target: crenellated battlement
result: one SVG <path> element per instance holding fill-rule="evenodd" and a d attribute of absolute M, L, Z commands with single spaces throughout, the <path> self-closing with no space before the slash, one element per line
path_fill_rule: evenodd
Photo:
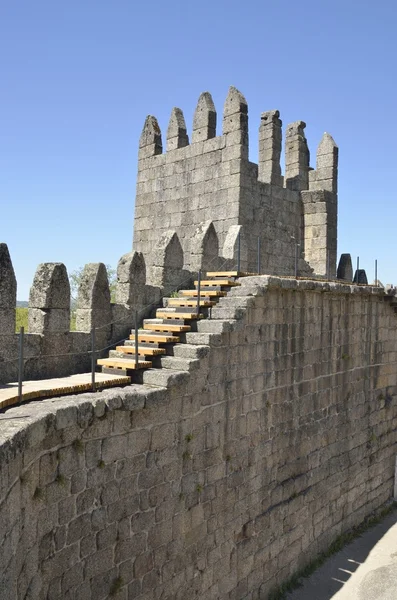
<path fill-rule="evenodd" d="M 245 269 L 256 270 L 259 239 L 262 268 L 268 273 L 287 275 L 295 273 L 295 255 L 298 250 L 299 268 L 302 274 L 315 273 L 321 275 L 336 273 L 336 230 L 338 149 L 330 135 L 326 133 L 318 146 L 316 170 L 310 166 L 310 154 L 305 133 L 306 123 L 297 121 L 286 126 L 284 146 L 285 158 L 285 174 L 280 170 L 283 140 L 281 115 L 278 110 L 269 110 L 260 115 L 258 136 L 259 152 L 257 165 L 249 161 L 248 104 L 242 93 L 234 87 L 230 87 L 224 104 L 222 118 L 222 133 L 217 136 L 217 112 L 210 92 L 201 93 L 195 110 L 190 139 L 181 108 L 172 109 L 167 131 L 167 144 L 164 153 L 160 127 L 154 116 L 147 117 L 140 139 L 133 248 L 146 254 L 150 273 L 158 240 L 169 230 L 177 231 L 183 249 L 185 270 L 192 270 L 194 262 L 191 240 L 196 229 L 204 222 L 213 222 L 220 246 L 220 256 L 226 258 L 224 246 L 236 226 L 240 228 L 247 249 Z M 318 213 L 318 218 L 312 218 L 313 212 Z"/>
<path fill-rule="evenodd" d="M 310 154 L 305 134 L 305 122 L 297 121 L 288 125 L 285 132 L 285 174 L 281 171 L 282 121 L 278 110 L 262 111 L 258 124 L 258 165 L 249 161 L 248 104 L 243 94 L 234 87 L 230 87 L 223 108 L 221 133 L 217 136 L 217 112 L 210 92 L 202 93 L 197 102 L 190 135 L 181 108 L 172 108 L 163 146 L 162 132 L 155 115 L 146 118 L 139 142 L 137 188 L 135 211 L 133 252 L 122 257 L 118 266 L 115 302 L 111 302 L 105 266 L 101 263 L 85 265 L 76 308 L 76 331 L 70 331 L 70 289 L 66 267 L 61 263 L 44 263 L 37 268 L 31 291 L 29 305 L 29 331 L 27 338 L 27 376 L 36 377 L 58 375 L 89 368 L 90 331 L 95 328 L 98 351 L 121 338 L 131 326 L 135 310 L 143 310 L 192 279 L 198 270 L 236 269 L 238 254 L 240 270 L 279 275 L 336 275 L 337 241 L 337 184 L 338 148 L 329 133 L 324 135 L 317 149 L 316 168 L 310 167 Z M 0 379 L 15 379 L 17 351 L 15 325 L 16 281 L 7 247 L 3 243 L 0 247 Z M 59 355 L 70 358 L 59 363 Z"/>

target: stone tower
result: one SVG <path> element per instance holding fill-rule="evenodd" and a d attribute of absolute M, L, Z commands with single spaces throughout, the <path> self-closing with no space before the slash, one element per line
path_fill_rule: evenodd
<path fill-rule="evenodd" d="M 194 272 L 200 267 L 211 268 L 231 267 L 236 261 L 237 238 L 240 234 L 241 269 L 256 272 L 259 248 L 262 274 L 294 275 L 296 259 L 301 273 L 335 276 L 337 244 L 337 176 L 338 148 L 329 134 L 324 134 L 317 151 L 316 169 L 310 168 L 310 155 L 304 131 L 306 126 L 303 121 L 297 121 L 287 126 L 285 140 L 285 175 L 281 173 L 282 123 L 278 110 L 262 112 L 259 124 L 259 152 L 258 165 L 248 161 L 248 106 L 245 97 L 235 88 L 231 86 L 224 104 L 221 135 L 217 135 L 217 114 L 211 95 L 207 92 L 201 94 L 195 110 L 190 144 L 182 109 L 172 109 L 167 134 L 167 148 L 164 153 L 160 128 L 155 117 L 147 117 L 140 139 L 133 249 L 145 255 L 149 284 L 158 285 L 156 256 L 160 241 L 177 235 L 183 256 L 181 260 L 185 271 Z M 216 247 L 218 256 L 213 255 Z"/>

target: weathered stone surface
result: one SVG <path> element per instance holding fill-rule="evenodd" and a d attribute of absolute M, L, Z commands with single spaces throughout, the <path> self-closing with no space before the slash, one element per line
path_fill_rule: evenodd
<path fill-rule="evenodd" d="M 259 146 L 258 169 L 258 180 L 269 184 L 281 186 L 283 182 L 280 163 L 282 140 L 282 120 L 279 118 L 280 114 L 278 110 L 273 110 L 261 113 L 261 122 L 259 130 Z"/>
<path fill-rule="evenodd" d="M 150 283 L 163 289 L 165 295 L 178 288 L 183 280 L 183 268 L 184 260 L 183 251 L 178 236 L 175 231 L 169 231 L 159 239 L 157 248 L 153 256 L 153 265 L 150 272 Z"/>
<path fill-rule="evenodd" d="M 146 267 L 144 258 L 142 253 L 132 252 L 122 256 L 119 261 L 117 268 L 117 281 L 115 295 L 115 302 L 135 306 L 143 303 L 144 289 L 146 282 Z"/>
<path fill-rule="evenodd" d="M 317 150 L 316 171 L 312 171 L 310 174 L 310 189 L 325 189 L 336 194 L 337 192 L 338 164 L 338 147 L 330 134 L 324 132 L 324 134 Z"/>
<path fill-rule="evenodd" d="M 216 271 L 219 263 L 219 241 L 213 222 L 206 222 L 197 228 L 197 229 L 192 239 L 191 248 L 191 268 L 196 271 L 200 270 L 205 271 Z"/>
<path fill-rule="evenodd" d="M 248 264 L 248 253 L 247 240 L 242 227 L 240 226 L 231 226 L 228 231 L 224 242 L 222 254 L 223 258 L 230 260 L 230 270 L 236 270 L 237 268 L 240 254 L 240 270 L 247 270 Z"/>
<path fill-rule="evenodd" d="M 44 263 L 39 265 L 36 271 L 32 286 L 30 290 L 29 303 L 29 307 L 33 308 L 48 309 L 70 309 L 70 288 L 69 281 L 65 265 L 61 263 Z"/>
<path fill-rule="evenodd" d="M 51 309 L 29 308 L 28 317 L 28 324 L 29 332 L 41 334 L 47 331 L 54 332 L 60 332 L 69 331 L 70 327 L 70 310 Z"/>
<path fill-rule="evenodd" d="M 13 309 L 16 305 L 16 291 L 17 287 L 15 275 L 13 267 L 7 245 L 4 243 L 0 243 L 0 311 L 4 309 Z"/>
<path fill-rule="evenodd" d="M 193 122 L 192 143 L 200 142 L 215 137 L 216 133 L 216 127 L 217 115 L 211 94 L 208 92 L 203 92 L 200 96 L 195 110 Z"/>
<path fill-rule="evenodd" d="M 187 133 L 186 125 L 183 113 L 180 108 L 174 107 L 172 110 L 168 127 L 167 132 L 167 151 L 187 146 L 189 143 L 189 139 Z"/>
<path fill-rule="evenodd" d="M 125 389 L 40 401 L 9 409 L 3 416 L 0 431 L 0 520 L 3 539 L 0 566 L 3 596 L 16 600 L 18 590 L 31 589 L 35 597 L 62 597 L 105 598 L 116 593 L 127 600 L 127 583 L 132 596 L 186 598 L 193 593 L 202 598 L 266 597 L 272 589 L 313 559 L 339 535 L 385 504 L 393 493 L 396 443 L 397 389 L 394 365 L 397 323 L 394 312 L 380 288 L 339 283 L 268 276 L 242 277 L 241 284 L 220 301 L 216 309 L 221 315 L 233 310 L 236 318 L 206 320 L 186 336 L 192 345 L 180 345 L 181 354 L 166 356 L 180 366 L 194 360 L 199 367 L 189 372 L 166 368 L 145 372 L 146 385 L 132 385 Z M 372 313 L 377 317 L 377 328 L 363 327 Z"/>
<path fill-rule="evenodd" d="M 212 220 L 222 249 L 230 226 L 242 226 L 247 232 L 247 269 L 251 272 L 257 271 L 257 255 L 258 237 L 261 244 L 261 272 L 289 275 L 295 272 L 295 257 L 291 238 L 299 239 L 302 214 L 300 190 L 307 189 L 311 177 L 310 189 L 317 190 L 315 177 L 334 178 L 332 168 L 320 166 L 316 172 L 309 169 L 309 155 L 301 121 L 289 128 L 287 160 L 290 183 L 284 188 L 280 169 L 281 123 L 277 110 L 264 113 L 259 135 L 259 165 L 248 162 L 248 106 L 243 94 L 231 86 L 226 99 L 223 116 L 223 134 L 215 138 L 216 114 L 211 96 L 207 93 L 201 95 L 195 112 L 192 143 L 183 147 L 185 126 L 182 114 L 175 110 L 170 120 L 168 149 L 165 154 L 154 155 L 153 135 L 145 157 L 142 152 L 146 147 L 140 149 L 138 170 L 133 249 L 144 253 L 148 274 L 154 264 L 153 259 L 160 238 L 171 231 L 177 233 L 184 255 L 184 269 L 194 271 L 198 268 L 196 256 L 191 250 L 192 235 L 204 223 Z M 311 273 L 311 267 L 304 263 L 303 253 L 299 260 L 301 273 Z M 313 203 L 312 212 L 317 212 Z M 223 266 L 229 268 L 226 260 Z M 323 164 L 324 154 L 319 163 Z"/>
<path fill-rule="evenodd" d="M 146 151 L 142 157 L 146 157 L 163 153 L 162 152 L 162 144 L 161 131 L 156 117 L 150 115 L 146 117 L 146 118 L 139 142 L 139 148 Z"/>
<path fill-rule="evenodd" d="M 287 126 L 286 135 L 285 170 L 285 178 L 286 184 L 289 189 L 298 191 L 307 190 L 309 186 L 308 180 L 308 176 L 310 161 L 310 155 L 304 131 L 306 124 L 302 121 L 297 121 Z"/>
<path fill-rule="evenodd" d="M 95 309 L 108 310 L 110 303 L 110 295 L 109 286 L 106 268 L 103 263 L 90 263 L 85 266 L 82 273 L 80 285 L 78 291 L 77 304 L 77 309 Z"/>

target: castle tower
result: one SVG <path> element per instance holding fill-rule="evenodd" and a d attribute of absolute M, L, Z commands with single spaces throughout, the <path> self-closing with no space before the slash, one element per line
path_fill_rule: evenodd
<path fill-rule="evenodd" d="M 228 91 L 223 110 L 221 136 L 216 133 L 217 113 L 211 94 L 207 91 L 200 95 L 195 109 L 191 133 L 189 137 L 182 109 L 173 107 L 167 130 L 167 145 L 164 153 L 160 127 L 155 117 L 147 116 L 140 140 L 134 227 L 133 251 L 144 254 L 148 285 L 161 288 L 167 278 L 157 274 L 172 272 L 171 252 L 158 252 L 160 240 L 168 240 L 175 235 L 178 242 L 178 262 L 183 261 L 182 271 L 194 273 L 200 265 L 237 266 L 237 252 L 236 231 L 239 232 L 240 248 L 244 247 L 244 268 L 251 271 L 282 275 L 294 275 L 297 249 L 299 268 L 302 274 L 332 274 L 336 269 L 336 228 L 337 148 L 330 135 L 325 135 L 318 148 L 316 170 L 309 168 L 310 155 L 304 131 L 306 126 L 303 121 L 296 121 L 287 127 L 285 143 L 285 177 L 281 174 L 282 122 L 278 110 L 266 110 L 261 115 L 259 126 L 259 153 L 257 165 L 249 161 L 248 132 L 248 104 L 243 94 L 233 86 Z M 203 224 L 211 236 L 203 236 Z M 211 259 L 210 253 L 220 252 Z"/>

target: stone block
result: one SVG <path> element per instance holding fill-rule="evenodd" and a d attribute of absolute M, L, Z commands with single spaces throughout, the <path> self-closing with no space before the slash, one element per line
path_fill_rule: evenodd
<path fill-rule="evenodd" d="M 69 332 L 70 328 L 70 309 L 51 309 L 29 308 L 28 315 L 28 328 L 30 333 L 43 334 L 47 332 Z"/>
<path fill-rule="evenodd" d="M 15 334 L 16 320 L 15 308 L 10 308 L 4 309 L 0 308 L 0 336 L 12 336 Z M 3 354 L 3 347 L 0 347 L 0 353 Z M 5 342 L 5 340 L 0 337 L 1 341 Z"/>

